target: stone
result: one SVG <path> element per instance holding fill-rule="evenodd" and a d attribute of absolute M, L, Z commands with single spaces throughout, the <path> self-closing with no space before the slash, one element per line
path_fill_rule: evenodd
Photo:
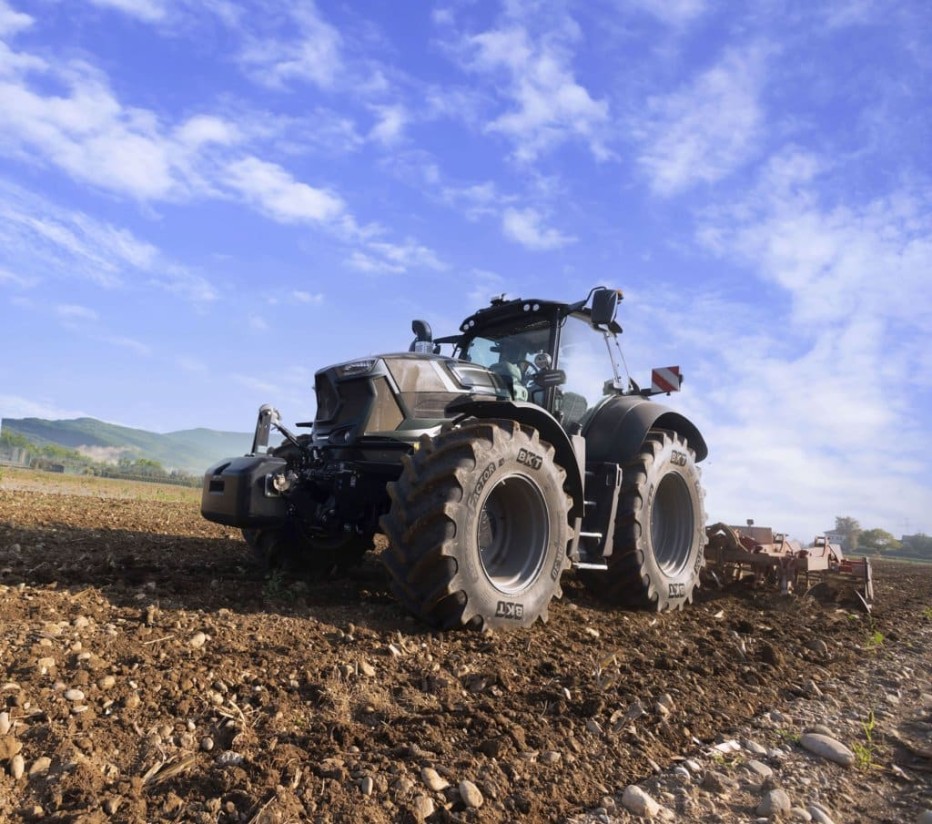
<path fill-rule="evenodd" d="M 753 775 L 761 782 L 765 781 L 773 776 L 773 770 L 765 764 L 757 760 L 749 760 L 746 765 Z"/>
<path fill-rule="evenodd" d="M 25 762 L 23 757 L 21 754 L 17 754 L 11 759 L 10 770 L 11 774 L 14 780 L 19 780 L 23 775 L 25 771 Z"/>
<path fill-rule="evenodd" d="M 73 688 L 65 691 L 64 696 L 65 699 L 72 702 L 80 702 L 84 700 L 85 696 L 84 692 L 79 689 Z"/>
<path fill-rule="evenodd" d="M 374 787 L 374 779 L 370 776 L 364 776 L 359 783 L 360 789 L 363 795 L 368 796 L 372 794 Z"/>
<path fill-rule="evenodd" d="M 421 777 L 428 788 L 435 792 L 439 792 L 449 787 L 449 782 L 445 779 L 434 769 L 430 767 L 425 767 L 421 769 Z"/>
<path fill-rule="evenodd" d="M 435 813 L 435 806 L 433 801 L 430 797 L 423 795 L 419 795 L 413 800 L 412 810 L 412 814 L 417 822 L 423 822 Z"/>
<path fill-rule="evenodd" d="M 375 676 L 376 672 L 375 667 L 366 661 L 362 661 L 359 665 L 359 670 L 363 675 L 367 677 L 371 677 Z"/>
<path fill-rule="evenodd" d="M 0 712 L 0 736 L 4 736 L 8 734 L 12 726 L 8 712 Z"/>
<path fill-rule="evenodd" d="M 800 745 L 808 751 L 818 756 L 845 766 L 851 766 L 855 760 L 854 753 L 839 741 L 827 735 L 816 733 L 805 733 L 800 740 Z"/>
<path fill-rule="evenodd" d="M 647 793 L 639 787 L 635 785 L 629 785 L 624 791 L 622 797 L 622 804 L 627 810 L 633 814 L 641 817 L 652 818 L 660 811 L 660 805 Z"/>
<path fill-rule="evenodd" d="M 10 735 L 0 736 L 0 762 L 7 761 L 11 759 L 22 750 L 22 744 L 16 738 Z"/>
<path fill-rule="evenodd" d="M 107 675 L 100 678 L 97 682 L 98 689 L 105 690 L 111 689 L 115 685 L 116 681 L 115 677 L 112 675 Z"/>
<path fill-rule="evenodd" d="M 820 805 L 811 802 L 808 806 L 808 811 L 811 816 L 811 820 L 817 824 L 836 824 L 826 809 Z"/>
<path fill-rule="evenodd" d="M 811 822 L 812 818 L 811 814 L 801 807 L 793 807 L 790 811 L 790 817 L 792 821 Z"/>
<path fill-rule="evenodd" d="M 468 808 L 473 809 L 478 809 L 484 804 L 484 798 L 478 787 L 471 781 L 464 779 L 459 784 L 458 789 L 461 798 Z"/>
<path fill-rule="evenodd" d="M 51 758 L 44 756 L 35 760 L 29 770 L 29 778 L 41 776 L 47 773 L 51 766 Z"/>
<path fill-rule="evenodd" d="M 765 794 L 756 811 L 757 815 L 764 816 L 768 818 L 772 818 L 786 815 L 792 807 L 791 801 L 787 793 L 781 789 L 772 789 Z"/>
<path fill-rule="evenodd" d="M 196 649 L 203 647 L 208 639 L 204 632 L 198 632 L 194 633 L 189 640 L 189 645 Z"/>

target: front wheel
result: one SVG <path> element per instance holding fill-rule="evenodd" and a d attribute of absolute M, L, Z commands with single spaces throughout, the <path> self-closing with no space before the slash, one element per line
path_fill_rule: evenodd
<path fill-rule="evenodd" d="M 624 467 L 611 554 L 606 558 L 607 571 L 586 570 L 581 576 L 588 587 L 607 600 L 619 604 L 653 607 L 658 611 L 680 608 L 691 601 L 705 562 L 704 551 L 706 542 L 704 496 L 694 452 L 679 434 L 653 429 L 648 435 L 637 458 Z"/>
<path fill-rule="evenodd" d="M 539 440 L 536 430 L 525 428 L 512 421 L 471 421 L 431 439 L 423 437 L 415 454 L 405 458 L 401 478 L 388 487 L 392 507 L 381 523 L 390 543 L 382 558 L 396 596 L 411 611 L 436 628 L 517 628 L 531 625 L 538 617 L 546 621 L 549 602 L 560 594 L 559 579 L 567 565 L 568 523 L 568 498 L 563 488 L 566 473 L 554 462 L 552 446 Z"/>

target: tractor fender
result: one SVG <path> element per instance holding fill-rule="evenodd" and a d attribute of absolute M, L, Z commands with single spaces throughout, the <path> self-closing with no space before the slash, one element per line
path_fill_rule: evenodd
<path fill-rule="evenodd" d="M 696 426 L 686 417 L 664 406 L 637 396 L 612 396 L 597 407 L 583 428 L 582 433 L 586 441 L 586 453 L 588 462 L 610 462 L 623 464 L 636 458 L 649 430 L 653 428 L 675 432 L 685 438 L 695 455 L 695 460 L 700 463 L 709 453 L 704 439 Z"/>
<path fill-rule="evenodd" d="M 584 510 L 584 475 L 586 444 L 580 436 L 569 436 L 558 421 L 543 408 L 529 402 L 513 401 L 479 401 L 468 400 L 454 402 L 447 407 L 447 414 L 455 416 L 455 423 L 468 418 L 513 420 L 537 430 L 541 438 L 554 448 L 556 463 L 566 471 L 566 491 L 571 496 L 573 504 L 569 511 L 571 518 L 582 517 Z"/>

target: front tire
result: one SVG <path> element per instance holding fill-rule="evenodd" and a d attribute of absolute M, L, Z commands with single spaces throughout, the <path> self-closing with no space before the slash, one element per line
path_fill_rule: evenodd
<path fill-rule="evenodd" d="M 463 627 L 512 629 L 531 625 L 538 617 L 546 621 L 549 602 L 560 593 L 560 576 L 568 564 L 568 498 L 563 489 L 566 473 L 554 462 L 552 446 L 539 440 L 538 432 L 507 420 L 467 422 L 432 439 L 424 436 L 414 454 L 405 458 L 401 478 L 387 487 L 392 507 L 381 523 L 390 543 L 382 557 L 395 594 L 405 607 L 431 625 L 444 630 Z"/>
<path fill-rule="evenodd" d="M 606 558 L 607 571 L 585 570 L 581 576 L 588 587 L 606 600 L 617 604 L 651 607 L 657 610 L 678 609 L 691 602 L 705 561 L 704 550 L 707 539 L 705 529 L 704 495 L 694 453 L 682 436 L 668 431 L 650 430 L 637 458 L 624 467 L 611 555 Z"/>

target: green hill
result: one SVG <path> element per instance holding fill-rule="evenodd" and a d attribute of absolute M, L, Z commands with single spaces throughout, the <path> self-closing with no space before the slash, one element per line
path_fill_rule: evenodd
<path fill-rule="evenodd" d="M 133 459 L 144 458 L 157 461 L 167 470 L 177 469 L 196 475 L 201 473 L 211 464 L 223 458 L 245 454 L 252 446 L 252 433 L 223 432 L 201 428 L 162 434 L 110 424 L 93 418 L 54 421 L 35 418 L 12 419 L 4 418 L 0 423 L 0 431 L 6 434 L 19 434 L 38 445 L 54 444 L 78 451 L 100 460 L 117 461 L 121 456 Z"/>

